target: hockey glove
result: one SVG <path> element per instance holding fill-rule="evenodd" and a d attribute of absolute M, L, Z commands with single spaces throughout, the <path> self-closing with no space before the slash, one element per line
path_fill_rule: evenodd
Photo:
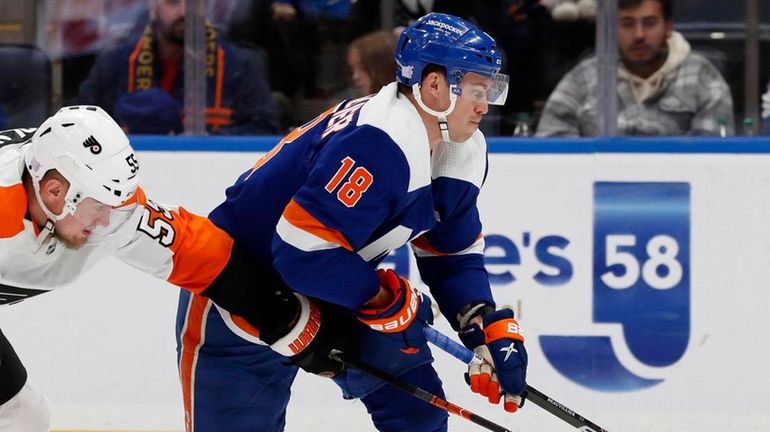
<path fill-rule="evenodd" d="M 325 377 L 333 377 L 341 373 L 344 369 L 344 365 L 330 357 L 330 353 L 335 350 L 355 355 L 353 338 L 349 330 L 355 322 L 347 311 L 332 305 L 308 298 L 298 293 L 294 293 L 298 301 L 295 312 L 287 324 L 283 325 L 267 334 L 262 334 L 261 339 L 270 345 L 271 349 L 287 357 L 295 364 L 308 372 Z"/>
<path fill-rule="evenodd" d="M 469 324 L 462 328 L 459 334 L 461 339 L 466 346 L 472 349 L 484 362 L 475 362 L 470 365 L 466 376 L 472 391 L 487 397 L 490 403 L 495 404 L 499 403 L 502 393 L 505 397 L 504 410 L 514 413 L 524 402 L 526 382 L 527 354 L 524 344 L 524 339 L 520 332 L 520 328 L 511 309 L 502 309 L 485 315 L 483 319 L 483 329 L 476 323 Z"/>
<path fill-rule="evenodd" d="M 433 316 L 430 298 L 412 287 L 406 278 L 400 276 L 390 269 L 379 269 L 377 272 L 381 288 L 391 293 L 392 301 L 382 307 L 362 307 L 357 310 L 358 319 L 372 329 L 390 335 L 403 341 L 404 347 L 400 350 L 409 354 L 419 352 L 419 346 L 426 344 L 423 327 L 433 323 Z"/>

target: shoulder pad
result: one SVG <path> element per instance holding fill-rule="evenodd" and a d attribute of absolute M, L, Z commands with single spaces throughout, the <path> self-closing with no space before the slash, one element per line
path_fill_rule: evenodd
<path fill-rule="evenodd" d="M 21 128 L 17 129 L 12 129 L 0 131 L 0 147 L 11 144 L 16 144 L 23 143 L 31 139 L 35 132 L 37 128 Z"/>

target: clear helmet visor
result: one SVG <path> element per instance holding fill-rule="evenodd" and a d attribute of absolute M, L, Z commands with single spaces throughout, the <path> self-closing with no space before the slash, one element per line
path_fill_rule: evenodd
<path fill-rule="evenodd" d="M 70 202 L 66 205 L 69 212 L 75 222 L 84 232 L 93 237 L 106 237 L 113 233 L 118 228 L 129 218 L 136 206 L 134 205 L 123 206 L 116 208 L 90 197 L 85 197 L 76 204 Z"/>
<path fill-rule="evenodd" d="M 490 105 L 503 105 L 507 97 L 509 82 L 509 76 L 505 74 L 496 74 L 493 78 L 486 79 L 482 82 L 474 80 L 460 83 L 457 94 L 462 98 L 470 101 L 474 103 L 480 103 L 485 102 Z"/>

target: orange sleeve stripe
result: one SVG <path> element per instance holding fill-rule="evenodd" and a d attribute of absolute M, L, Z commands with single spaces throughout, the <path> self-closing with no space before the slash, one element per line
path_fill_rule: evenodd
<path fill-rule="evenodd" d="M 432 246 L 425 235 L 422 235 L 412 241 L 412 244 L 418 248 L 437 256 L 442 256 L 447 255 L 446 253 L 439 251 Z"/>
<path fill-rule="evenodd" d="M 515 319 L 511 318 L 495 322 L 484 328 L 485 336 L 485 343 L 490 343 L 500 339 L 512 339 L 524 342 L 524 338 L 521 333 L 519 324 Z"/>
<path fill-rule="evenodd" d="M 250 324 L 242 317 L 231 313 L 230 315 L 232 320 L 240 329 L 249 334 L 257 338 L 261 337 L 258 329 Z"/>
<path fill-rule="evenodd" d="M 180 208 L 174 212 L 174 219 L 169 221 L 174 226 L 177 236 L 175 242 L 170 248 L 174 253 L 173 258 L 173 269 L 169 277 L 168 282 L 198 294 L 209 286 L 225 267 L 230 258 L 234 241 L 226 232 L 216 226 L 208 219 L 188 212 L 184 208 Z"/>
<path fill-rule="evenodd" d="M 7 238 L 12 237 L 24 230 L 23 220 L 27 210 L 27 199 L 23 184 L 19 183 L 8 187 L 0 186 L 0 238 Z"/>
<path fill-rule="evenodd" d="M 180 287 L 198 294 L 208 287 L 224 268 L 229 260 L 233 243 L 232 238 L 224 231 L 217 227 L 207 218 L 188 212 L 183 207 L 172 211 L 173 219 L 168 219 L 159 212 L 152 212 L 152 218 L 163 218 L 168 224 L 172 225 L 176 235 L 175 242 L 169 247 L 172 252 L 173 269 L 167 281 Z M 136 204 L 146 206 L 147 199 L 143 189 L 137 188 L 136 194 L 120 207 Z"/>
<path fill-rule="evenodd" d="M 425 235 L 422 235 L 411 242 L 416 247 L 420 249 L 428 252 L 433 255 L 438 256 L 442 256 L 449 255 L 449 253 L 443 252 L 436 249 L 429 241 Z M 480 232 L 475 241 L 478 242 L 482 237 L 483 239 L 483 234 Z"/>
<path fill-rule="evenodd" d="M 349 251 L 353 251 L 353 248 L 340 232 L 336 230 L 327 227 L 304 209 L 293 199 L 292 199 L 286 207 L 283 213 L 284 218 L 295 227 L 312 234 L 329 242 L 338 244 Z"/>

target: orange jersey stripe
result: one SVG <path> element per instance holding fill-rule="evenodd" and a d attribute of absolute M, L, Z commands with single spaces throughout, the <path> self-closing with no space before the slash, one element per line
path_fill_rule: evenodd
<path fill-rule="evenodd" d="M 447 254 L 437 250 L 432 246 L 424 234 L 412 241 L 412 244 L 420 249 L 424 250 L 434 255 L 439 256 L 443 256 Z"/>
<path fill-rule="evenodd" d="M 205 332 L 206 318 L 212 303 L 202 296 L 191 295 L 189 299 L 184 328 L 181 335 L 181 344 L 179 364 L 180 379 L 183 392 L 183 402 L 185 413 L 185 428 L 186 432 L 192 432 L 194 428 L 194 419 L 193 415 L 195 370 L 197 362 L 198 351 L 203 342 L 203 336 Z"/>
<path fill-rule="evenodd" d="M 353 251 L 352 247 L 340 232 L 336 230 L 327 227 L 304 209 L 292 199 L 286 207 L 284 211 L 283 216 L 294 226 L 300 229 L 323 239 L 329 242 L 338 244 L 349 251 Z"/>
<path fill-rule="evenodd" d="M 7 238 L 12 237 L 24 230 L 23 220 L 27 210 L 27 199 L 23 184 L 19 183 L 8 187 L 4 186 L 0 186 L 0 238 Z"/>
<path fill-rule="evenodd" d="M 258 329 L 250 324 L 245 319 L 240 316 L 231 313 L 230 316 L 234 324 L 236 324 L 240 329 L 249 334 L 259 339 L 260 333 Z"/>
<path fill-rule="evenodd" d="M 449 253 L 443 252 L 436 249 L 429 241 L 425 235 L 423 235 L 413 240 L 412 239 L 412 244 L 418 248 L 423 250 L 433 255 L 438 256 L 442 256 L 449 255 Z M 480 232 L 475 241 L 477 242 L 484 236 Z"/>

